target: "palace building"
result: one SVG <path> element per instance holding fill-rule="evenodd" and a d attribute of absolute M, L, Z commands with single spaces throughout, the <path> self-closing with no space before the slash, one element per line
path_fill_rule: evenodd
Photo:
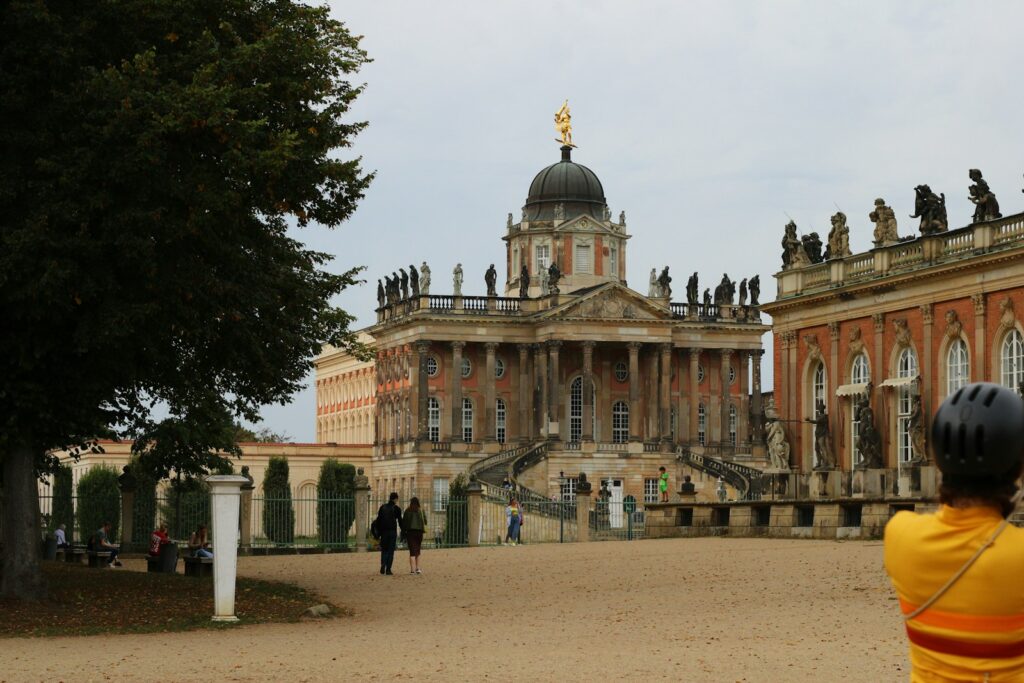
<path fill-rule="evenodd" d="M 763 463 L 760 372 L 762 336 L 768 329 L 760 317 L 755 283 L 749 305 L 745 280 L 734 303 L 735 284 L 724 278 L 715 301 L 697 302 L 697 276 L 691 278 L 685 303 L 672 301 L 671 290 L 653 283 L 646 295 L 627 287 L 627 226 L 623 212 L 613 221 L 601 182 L 593 171 L 572 160 L 573 148 L 563 144 L 560 159 L 539 171 L 531 182 L 519 222 L 509 215 L 505 228 L 504 292 L 499 297 L 496 268 L 489 269 L 486 293 L 463 293 L 461 265 L 444 288 L 437 268 L 431 285 L 413 278 L 411 291 L 392 281 L 379 287 L 376 323 L 362 330 L 376 354 L 373 364 L 359 363 L 344 350 L 326 348 L 317 361 L 318 440 L 373 443 L 372 487 L 376 490 L 446 490 L 449 479 L 466 471 L 495 486 L 509 476 L 523 492 L 540 497 L 571 495 L 579 472 L 615 499 L 655 500 L 658 466 L 667 466 L 675 488 L 687 467 L 684 455 L 724 456 L 737 462 Z"/>
<path fill-rule="evenodd" d="M 811 494 L 825 497 L 866 495 L 927 497 L 935 494 L 938 476 L 928 451 L 930 420 L 942 400 L 970 382 L 991 381 L 1019 390 L 1024 372 L 1024 213 L 1000 216 L 993 196 L 976 169 L 970 196 L 980 199 L 974 222 L 958 229 L 948 230 L 944 202 L 925 186 L 918 188 L 917 215 L 921 216 L 920 234 L 899 238 L 894 213 L 880 198 L 870 217 L 876 223 L 875 248 L 863 253 L 849 253 L 844 215 L 834 216 L 829 258 L 816 254 L 822 243 L 810 235 L 796 240 L 795 225 L 787 226 L 783 270 L 777 274 L 778 297 L 762 307 L 773 318 L 776 413 L 791 449 L 791 467 L 805 473 L 833 470 L 841 474 Z M 816 427 L 809 419 L 822 420 L 828 437 L 819 444 Z"/>

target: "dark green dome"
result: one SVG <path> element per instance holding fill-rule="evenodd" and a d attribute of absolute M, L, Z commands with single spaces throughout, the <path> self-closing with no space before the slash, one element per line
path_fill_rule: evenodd
<path fill-rule="evenodd" d="M 563 146 L 561 160 L 541 170 L 532 181 L 524 208 L 527 220 L 552 220 L 555 216 L 555 207 L 559 204 L 563 205 L 565 219 L 570 219 L 585 213 L 599 220 L 603 219 L 606 202 L 601 182 L 590 169 L 571 160 L 571 147 Z"/>

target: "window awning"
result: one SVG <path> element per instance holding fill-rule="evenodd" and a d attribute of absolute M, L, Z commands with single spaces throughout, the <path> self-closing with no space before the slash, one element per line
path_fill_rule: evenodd
<path fill-rule="evenodd" d="M 888 378 L 882 382 L 881 387 L 902 387 L 910 385 L 918 381 L 918 376 L 913 376 L 915 377 Z"/>
<path fill-rule="evenodd" d="M 856 383 L 852 384 L 847 384 L 839 386 L 836 391 L 836 396 L 842 397 L 860 395 L 864 393 L 867 387 L 867 383 Z"/>

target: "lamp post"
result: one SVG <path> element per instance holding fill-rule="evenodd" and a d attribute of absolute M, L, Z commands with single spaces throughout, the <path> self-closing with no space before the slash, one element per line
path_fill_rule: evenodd
<path fill-rule="evenodd" d="M 564 543 L 564 533 L 565 499 L 566 495 L 565 490 L 565 486 L 566 478 L 563 471 L 559 471 L 559 482 L 560 486 L 559 491 L 559 505 L 558 509 L 559 513 L 560 531 L 560 543 Z"/>

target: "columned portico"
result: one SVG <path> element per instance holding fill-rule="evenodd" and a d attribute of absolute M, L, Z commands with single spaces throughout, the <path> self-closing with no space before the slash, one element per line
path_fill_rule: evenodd
<path fill-rule="evenodd" d="M 739 405 L 737 412 L 737 444 L 750 444 L 749 421 L 749 414 L 750 410 L 749 401 L 748 377 L 751 355 L 750 351 L 745 350 L 739 353 L 740 361 L 740 366 L 738 371 Z"/>
<path fill-rule="evenodd" d="M 412 389 L 412 399 L 411 404 L 415 407 L 416 413 L 414 417 L 415 431 L 415 437 L 417 441 L 425 441 L 428 437 L 428 399 L 429 395 L 427 361 L 428 354 L 432 343 L 428 341 L 422 340 L 416 342 L 413 346 L 414 351 L 409 373 L 415 377 Z"/>
<path fill-rule="evenodd" d="M 485 441 L 490 443 L 497 442 L 496 421 L 496 378 L 495 361 L 498 344 L 494 342 L 486 342 L 484 346 L 486 355 L 486 371 L 484 380 L 485 424 Z"/>
<path fill-rule="evenodd" d="M 640 433 L 640 389 L 639 366 L 639 351 L 641 346 L 640 342 L 629 342 L 627 346 L 629 357 L 629 374 L 628 378 L 629 386 L 629 440 L 637 442 L 642 440 Z"/>
<path fill-rule="evenodd" d="M 731 395 L 730 376 L 732 349 L 724 348 L 720 350 L 721 360 L 721 371 L 722 395 L 720 421 L 720 430 L 719 439 L 720 443 L 727 445 L 730 443 L 730 438 L 729 419 L 731 403 Z"/>
<path fill-rule="evenodd" d="M 540 401 L 540 410 L 537 416 L 537 436 L 544 438 L 548 436 L 548 426 L 550 421 L 549 396 L 549 379 L 548 356 L 546 349 L 542 344 L 534 344 L 535 366 L 538 374 L 537 384 Z"/>
<path fill-rule="evenodd" d="M 462 387 L 462 369 L 463 349 L 466 343 L 462 341 L 451 341 L 452 357 L 450 398 L 451 406 L 451 440 L 454 442 L 462 440 L 462 404 L 463 400 Z"/>
<path fill-rule="evenodd" d="M 696 444 L 699 440 L 699 432 L 698 415 L 700 399 L 699 388 L 699 367 L 701 348 L 689 348 L 689 392 L 690 396 L 689 413 L 689 442 Z"/>
<path fill-rule="evenodd" d="M 529 358 L 530 344 L 517 344 L 519 355 L 519 383 L 518 440 L 524 442 L 530 439 L 531 432 L 530 425 L 531 385 L 529 377 Z"/>
<path fill-rule="evenodd" d="M 593 383 L 593 351 L 596 343 L 592 341 L 583 341 L 582 346 L 582 441 L 593 441 L 594 408 L 593 401 L 594 396 Z"/>
<path fill-rule="evenodd" d="M 547 343 L 549 355 L 549 369 L 550 379 L 549 383 L 550 393 L 549 403 L 550 423 L 558 428 L 549 429 L 548 438 L 554 440 L 560 440 L 559 430 L 561 422 L 560 418 L 561 404 L 561 378 L 559 366 L 559 352 L 562 342 L 557 340 L 552 340 Z"/>
<path fill-rule="evenodd" d="M 660 440 L 666 444 L 671 442 L 671 417 L 670 394 L 671 364 L 672 345 L 668 343 L 659 344 L 660 360 L 660 385 L 659 389 L 660 425 Z"/>

